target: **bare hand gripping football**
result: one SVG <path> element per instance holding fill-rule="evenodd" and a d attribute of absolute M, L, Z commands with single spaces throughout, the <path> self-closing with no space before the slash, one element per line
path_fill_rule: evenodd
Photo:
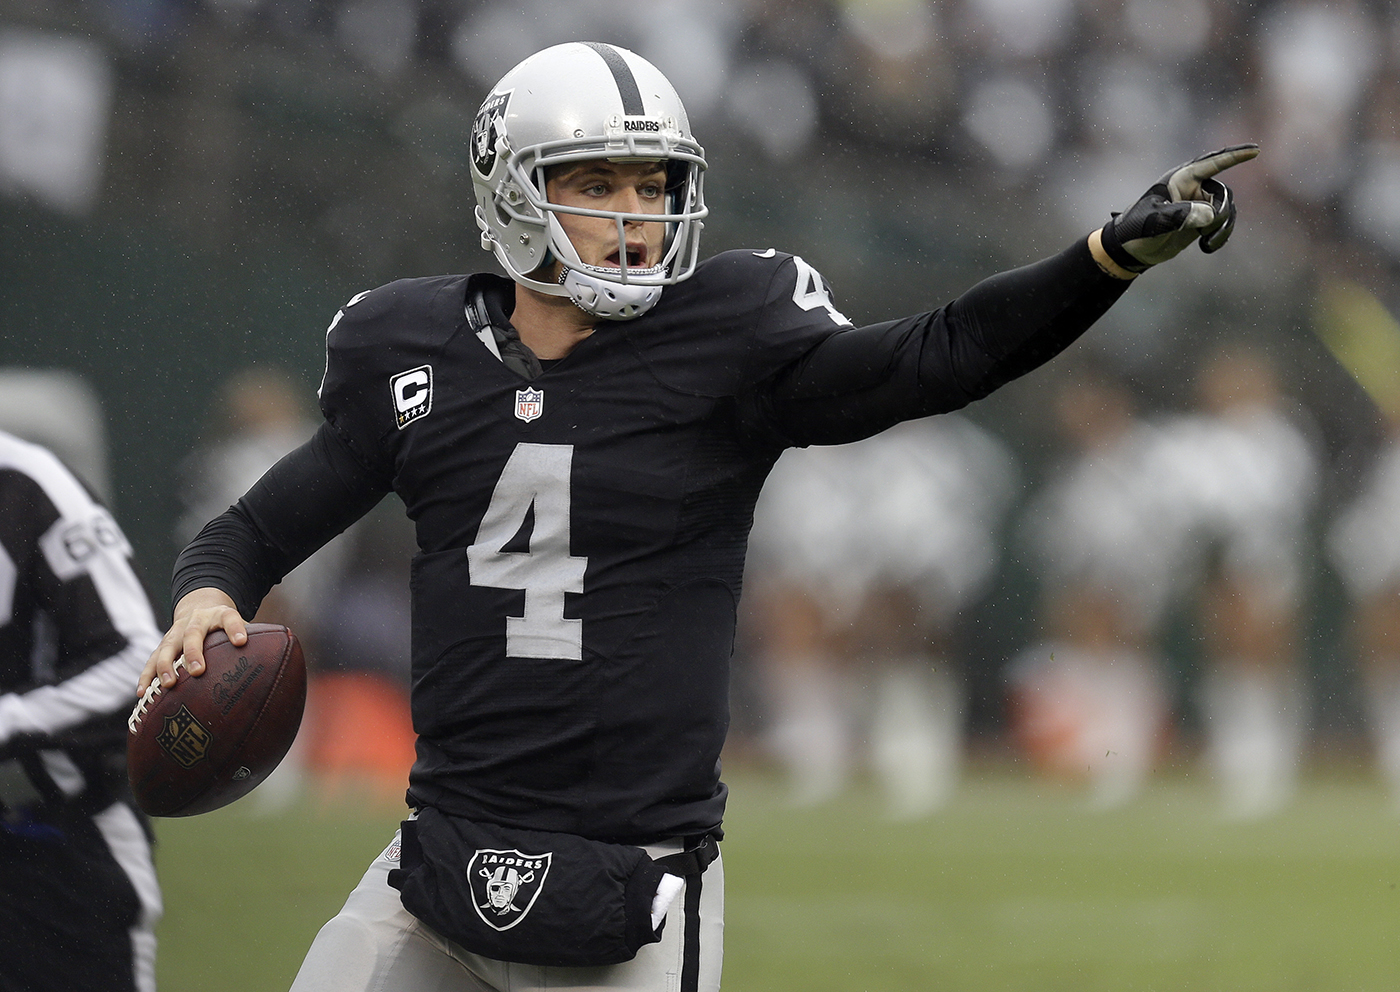
<path fill-rule="evenodd" d="M 1224 245 L 1234 228 L 1236 209 L 1231 189 L 1214 177 L 1226 169 L 1257 157 L 1259 145 L 1247 142 L 1209 153 L 1168 171 L 1127 211 L 1115 213 L 1100 233 L 1104 250 L 1116 264 L 1131 273 L 1140 273 L 1175 256 L 1193 241 L 1198 241 L 1203 252 L 1212 253 Z"/>
<path fill-rule="evenodd" d="M 176 662 L 177 682 L 163 689 L 159 680 L 152 681 L 128 720 L 128 775 L 137 802 L 149 815 L 182 816 L 209 812 L 244 796 L 265 779 L 285 757 L 299 729 L 306 696 L 306 669 L 299 641 L 290 630 L 277 624 L 247 624 L 247 641 L 241 648 L 233 646 L 222 629 L 210 633 L 203 644 L 206 671 L 196 678 L 185 669 L 183 658 Z"/>

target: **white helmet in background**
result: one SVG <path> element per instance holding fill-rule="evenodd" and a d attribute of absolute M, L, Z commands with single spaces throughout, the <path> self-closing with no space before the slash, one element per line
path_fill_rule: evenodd
<path fill-rule="evenodd" d="M 625 49 L 599 43 L 567 43 L 543 50 L 521 62 L 497 83 L 481 106 L 472 128 L 471 167 L 482 246 L 492 252 L 515 281 L 543 293 L 568 297 L 586 312 L 605 319 L 633 319 L 655 306 L 663 287 L 689 278 L 698 260 L 699 237 L 707 211 L 703 201 L 702 174 L 707 164 L 691 133 L 685 109 L 667 78 L 648 61 Z M 665 213 L 637 214 L 553 204 L 546 199 L 544 171 L 549 166 L 598 159 L 620 162 L 665 160 L 668 174 Z M 583 264 L 557 219 L 558 212 L 606 218 L 617 224 L 620 268 Z M 662 261 L 652 268 L 628 268 L 624 224 L 632 220 L 666 224 Z M 558 283 L 531 277 L 552 260 L 563 264 Z"/>

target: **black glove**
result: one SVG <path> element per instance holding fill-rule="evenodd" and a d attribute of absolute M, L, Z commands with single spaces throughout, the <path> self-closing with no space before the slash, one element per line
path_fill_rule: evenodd
<path fill-rule="evenodd" d="M 1168 172 L 1125 212 L 1115 213 L 1101 231 L 1101 241 L 1107 256 L 1124 269 L 1138 274 L 1173 257 L 1195 240 L 1199 240 L 1202 252 L 1213 252 L 1223 246 L 1233 230 L 1236 212 L 1234 199 L 1228 187 L 1213 177 L 1227 168 L 1254 158 L 1259 152 L 1258 144 L 1248 143 L 1231 146 L 1199 157 Z"/>

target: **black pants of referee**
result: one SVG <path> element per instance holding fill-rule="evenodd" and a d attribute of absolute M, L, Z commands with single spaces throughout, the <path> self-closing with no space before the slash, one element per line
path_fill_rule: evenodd
<path fill-rule="evenodd" d="M 131 806 L 119 802 L 92 816 L 67 811 L 48 815 L 12 816 L 0 822 L 0 992 L 154 992 L 155 924 L 162 910 L 146 828 Z"/>

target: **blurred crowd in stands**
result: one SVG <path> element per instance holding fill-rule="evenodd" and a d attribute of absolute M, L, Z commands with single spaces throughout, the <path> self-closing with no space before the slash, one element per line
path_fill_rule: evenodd
<path fill-rule="evenodd" d="M 1400 802 L 1400 322 L 1400 10 L 1380 0 L 662 0 L 647 8 L 614 0 L 109 0 L 79 4 L 0 0 L 0 194 L 73 217 L 161 224 L 204 249 L 275 243 L 322 254 L 345 272 L 345 295 L 399 276 L 482 267 L 466 170 L 469 125 L 486 87 L 523 56 L 559 40 L 611 40 L 651 58 L 677 83 L 711 164 L 705 251 L 772 245 L 801 253 L 829 278 L 842 311 L 863 323 L 940 305 L 980 276 L 1060 248 L 1127 206 L 1166 168 L 1213 147 L 1254 139 L 1264 153 L 1228 176 L 1242 207 L 1235 239 L 1210 265 L 1192 253 L 1146 277 L 1072 353 L 972 410 L 849 447 L 785 454 L 759 508 L 736 682 L 736 742 L 787 769 L 797 800 L 818 803 L 869 770 L 897 816 L 926 814 L 953 796 L 971 730 L 1006 741 L 1046 773 L 1075 778 L 1100 807 L 1130 801 L 1157 767 L 1183 754 L 1217 781 L 1225 810 L 1259 816 L 1286 803 L 1325 730 L 1361 742 Z M 404 684 L 403 568 L 409 534 L 373 518 L 274 603 L 345 669 Z M 314 411 L 265 368 L 229 383 L 227 432 L 208 426 L 200 458 L 223 465 L 228 486 L 189 495 L 181 540 L 300 435 Z M 329 687 L 321 713 L 373 712 L 400 761 L 406 733 L 387 696 Z M 327 730 L 307 761 L 325 771 L 374 763 Z M 334 642 L 354 615 L 367 643 Z"/>

